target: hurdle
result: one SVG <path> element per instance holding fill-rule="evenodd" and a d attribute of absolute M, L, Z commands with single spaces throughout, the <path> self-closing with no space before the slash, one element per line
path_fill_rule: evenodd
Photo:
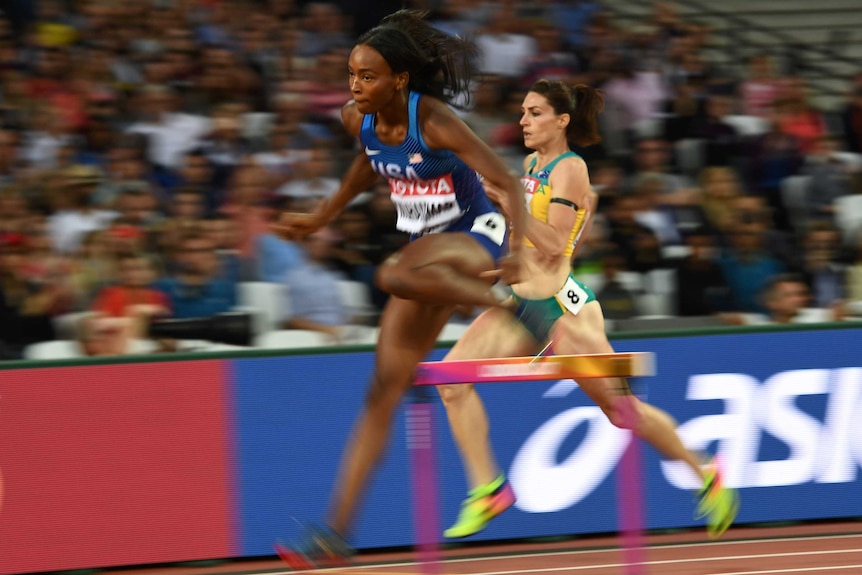
<path fill-rule="evenodd" d="M 414 533 L 419 561 L 423 575 L 441 575 L 441 559 L 440 549 L 441 529 L 436 475 L 433 406 L 435 395 L 431 388 L 438 385 L 472 383 L 497 383 L 562 379 L 582 379 L 606 377 L 646 377 L 655 375 L 655 356 L 649 352 L 626 352 L 622 353 L 522 357 L 424 362 L 417 367 L 413 388 L 408 396 L 406 414 L 407 439 L 413 488 Z M 644 510 L 638 441 L 633 437 L 620 461 L 617 477 L 617 507 L 624 573 L 630 575 L 644 575 Z M 633 395 L 621 395 L 616 399 L 626 427 L 632 428 L 635 418 Z"/>

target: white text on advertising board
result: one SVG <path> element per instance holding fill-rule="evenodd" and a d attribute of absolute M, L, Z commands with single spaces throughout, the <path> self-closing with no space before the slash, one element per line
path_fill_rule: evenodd
<path fill-rule="evenodd" d="M 689 378 L 686 401 L 720 400 L 723 404 L 722 412 L 694 417 L 680 424 L 678 431 L 686 447 L 702 451 L 714 443 L 724 468 L 728 485 L 740 488 L 797 485 L 805 483 L 842 483 L 856 481 L 862 461 L 862 368 L 796 370 L 777 373 L 762 382 L 747 374 L 733 373 L 693 375 Z M 538 513 L 559 511 L 577 504 L 599 486 L 615 468 L 631 437 L 630 433 L 612 426 L 597 406 L 580 406 L 565 410 L 539 426 L 524 442 L 513 460 L 509 474 L 513 487 L 518 494 L 518 507 L 524 511 Z M 662 472 L 669 484 L 686 491 L 700 487 L 694 475 L 682 462 L 662 461 Z M 789 453 L 782 459 L 758 461 L 758 451 L 765 433 L 785 444 Z M 589 426 L 582 442 L 564 461 L 557 463 L 557 454 L 567 437 L 583 424 Z M 826 410 L 821 419 L 799 408 L 797 399 L 810 395 L 826 395 Z M 577 387 L 571 380 L 561 380 L 545 392 L 544 398 L 562 398 Z"/>

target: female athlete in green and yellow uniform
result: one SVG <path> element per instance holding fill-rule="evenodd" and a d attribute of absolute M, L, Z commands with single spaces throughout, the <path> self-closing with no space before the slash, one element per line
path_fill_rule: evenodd
<path fill-rule="evenodd" d="M 535 151 L 524 160 L 524 182 L 528 211 L 522 255 L 522 281 L 512 286 L 512 310 L 497 308 L 483 312 L 447 355 L 446 360 L 474 359 L 533 355 L 549 347 L 559 355 L 610 353 L 614 351 L 606 336 L 602 310 L 591 289 L 571 275 L 571 261 L 588 229 L 597 198 L 591 188 L 586 163 L 569 149 L 571 144 L 588 145 L 598 142 L 597 116 L 603 104 L 600 96 L 593 88 L 539 80 L 524 98 L 521 121 L 525 145 Z M 473 385 L 438 386 L 466 469 L 470 491 L 457 520 L 444 534 L 448 537 L 465 537 L 478 532 L 516 500 L 493 456 L 488 437 L 488 421 Z M 737 493 L 723 485 L 717 468 L 683 446 L 669 414 L 636 399 L 636 423 L 625 425 L 615 398 L 631 393 L 624 378 L 597 378 L 578 381 L 579 386 L 600 407 L 614 425 L 631 427 L 634 433 L 671 460 L 683 460 L 703 482 L 697 513 L 707 517 L 708 531 L 715 536 L 722 534 L 734 520 L 738 506 Z M 507 213 L 510 208 L 505 192 L 486 182 L 486 191 Z"/>

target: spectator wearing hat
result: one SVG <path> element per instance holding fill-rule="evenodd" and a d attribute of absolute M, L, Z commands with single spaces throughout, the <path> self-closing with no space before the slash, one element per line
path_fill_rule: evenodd
<path fill-rule="evenodd" d="M 96 208 L 94 204 L 94 193 L 100 179 L 100 172 L 92 166 L 77 165 L 69 168 L 63 172 L 61 184 L 63 194 L 59 201 L 68 202 L 68 207 L 49 217 L 49 228 L 54 249 L 62 253 L 71 253 L 78 249 L 83 236 L 88 232 L 107 228 L 116 216 L 114 212 Z"/>

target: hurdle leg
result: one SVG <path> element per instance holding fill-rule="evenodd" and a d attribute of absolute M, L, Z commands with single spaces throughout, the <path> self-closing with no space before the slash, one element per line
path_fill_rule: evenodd
<path fill-rule="evenodd" d="M 622 546 L 622 559 L 625 575 L 646 575 L 644 526 L 645 525 L 642 463 L 640 453 L 640 442 L 633 431 L 631 439 L 621 458 L 617 474 L 618 521 Z M 633 391 L 631 395 L 621 395 L 615 399 L 618 411 L 621 415 L 625 427 L 632 430 L 637 423 L 635 401 L 636 397 Z"/>
<path fill-rule="evenodd" d="M 428 387 L 413 387 L 409 393 L 406 414 L 407 440 L 410 457 L 415 539 L 421 571 L 425 575 L 440 575 L 440 559 L 439 538 L 440 528 L 437 479 L 437 471 L 435 463 L 433 408 L 433 390 Z"/>
<path fill-rule="evenodd" d="M 655 375 L 654 354 L 647 352 L 616 353 L 555 356 L 533 356 L 421 363 L 417 369 L 414 390 L 444 384 L 505 382 L 606 377 L 639 377 Z M 430 490 L 423 485 L 430 479 L 435 482 L 433 456 L 429 457 L 431 436 L 430 429 L 422 430 L 414 424 L 431 426 L 431 407 L 428 398 L 411 403 L 414 425 L 411 429 L 421 441 L 413 440 L 411 444 L 416 502 L 417 539 L 424 547 L 424 556 L 429 558 L 429 565 L 423 565 L 423 573 L 439 574 L 436 543 L 439 523 L 437 514 L 436 485 Z M 643 531 L 644 522 L 642 484 L 638 440 L 633 438 L 623 455 L 617 479 L 619 524 L 623 543 L 623 557 L 627 575 L 645 575 Z M 634 408 L 634 395 L 618 397 L 620 413 L 629 428 L 633 427 L 637 417 Z M 420 472 L 427 466 L 428 472 Z M 427 512 L 427 520 L 422 519 Z"/>

